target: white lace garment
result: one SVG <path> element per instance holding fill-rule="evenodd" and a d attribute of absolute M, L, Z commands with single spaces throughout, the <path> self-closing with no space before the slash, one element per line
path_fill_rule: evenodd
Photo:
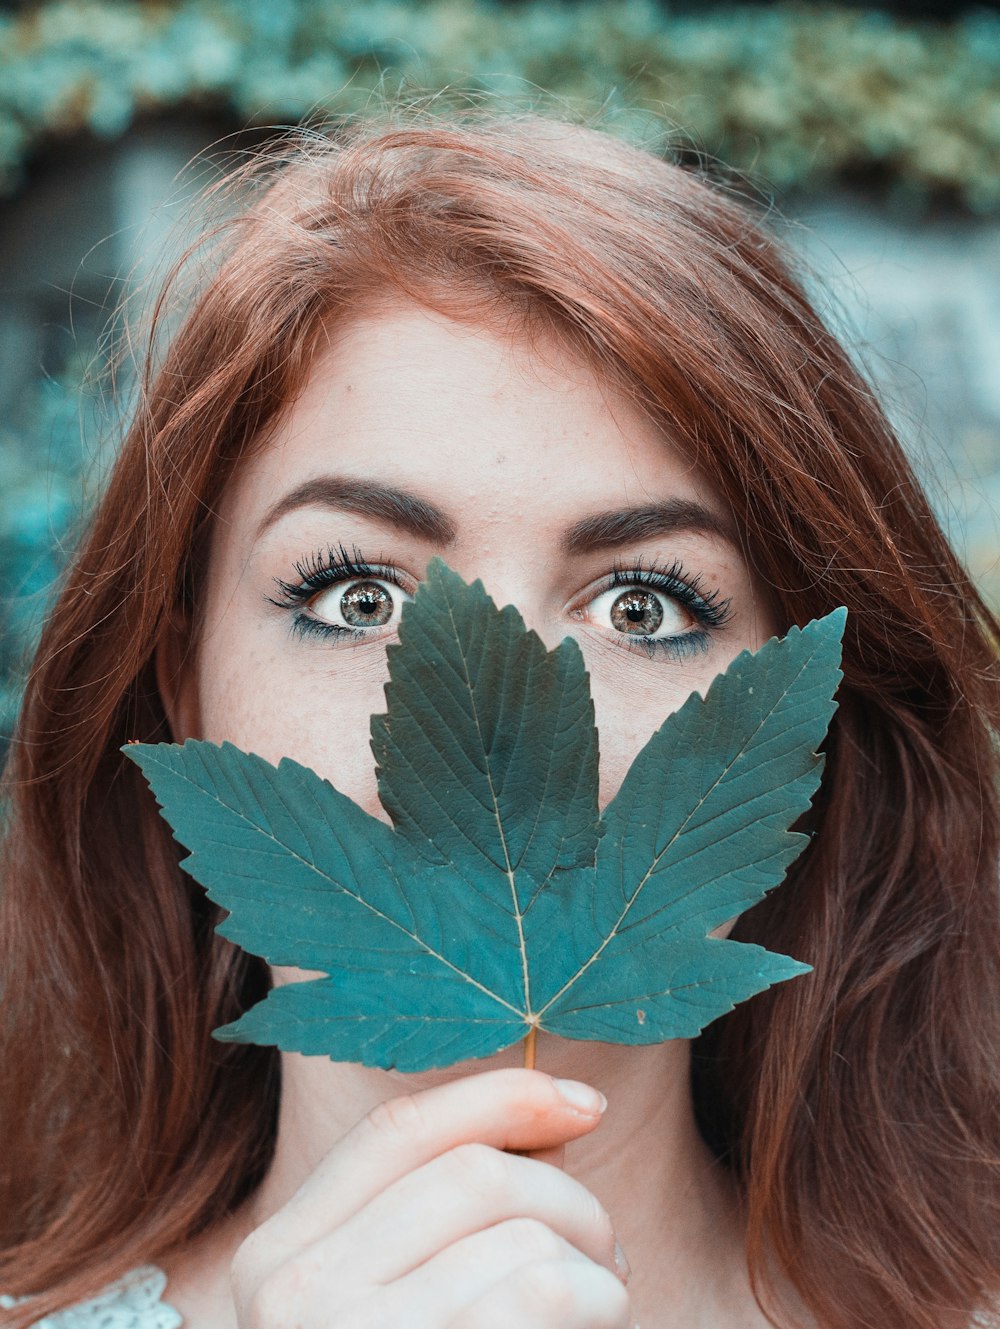
<path fill-rule="evenodd" d="M 183 1322 L 182 1317 L 176 1310 L 161 1301 L 167 1282 L 166 1275 L 154 1266 L 145 1266 L 134 1270 L 87 1301 L 73 1305 L 37 1321 L 33 1329 L 179 1329 Z M 0 1308 L 9 1309 L 18 1304 L 19 1299 L 0 1295 Z"/>

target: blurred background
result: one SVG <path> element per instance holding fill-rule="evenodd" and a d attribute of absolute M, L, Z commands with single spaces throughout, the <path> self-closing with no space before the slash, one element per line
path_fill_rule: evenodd
<path fill-rule="evenodd" d="M 949 0 L 899 0 L 876 9 L 857 4 L 683 4 L 660 0 L 368 0 L 63 0 L 0 2 L 0 751 L 16 708 L 24 663 L 67 550 L 113 452 L 131 387 L 127 356 L 112 394 L 105 368 L 122 330 L 121 302 L 139 303 L 178 244 L 194 193 L 217 176 L 224 153 L 261 143 L 275 126 L 362 108 L 377 89 L 462 87 L 530 103 L 543 89 L 572 115 L 595 116 L 612 131 L 722 163 L 746 178 L 813 272 L 819 305 L 879 388 L 955 544 L 994 605 L 1000 596 L 1000 2 L 968 6 Z"/>

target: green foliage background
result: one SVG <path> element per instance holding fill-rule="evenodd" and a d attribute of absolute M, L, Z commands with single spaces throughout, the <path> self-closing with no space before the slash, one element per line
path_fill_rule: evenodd
<path fill-rule="evenodd" d="M 544 89 L 570 114 L 593 115 L 626 135 L 664 131 L 668 142 L 711 154 L 783 192 L 807 193 L 838 181 L 867 182 L 909 208 L 940 200 L 973 214 L 1000 215 L 1000 16 L 973 12 L 948 25 L 916 24 L 875 12 L 828 6 L 719 7 L 686 14 L 648 0 L 587 0 L 571 5 L 538 0 L 508 6 L 476 0 L 373 0 L 359 5 L 326 0 L 190 0 L 157 4 L 120 0 L 61 0 L 0 17 L 0 189 L 11 195 L 24 185 L 28 164 L 56 139 L 116 138 L 149 117 L 208 111 L 239 127 L 342 114 L 366 105 L 382 87 L 465 88 L 531 101 Z M 19 666 L 61 558 L 61 541 L 81 496 L 81 463 L 96 446 L 79 402 L 79 373 L 38 385 L 0 419 L 0 731 L 7 733 L 19 690 Z M 94 348 L 80 347 L 79 364 L 88 362 Z"/>
<path fill-rule="evenodd" d="M 503 6 L 483 0 L 368 0 L 362 5 L 323 0 L 192 0 L 158 5 L 106 0 L 62 0 L 0 22 L 0 170 L 8 188 L 15 186 L 21 161 L 48 136 L 86 129 L 98 135 L 120 135 L 141 114 L 197 103 L 223 107 L 240 123 L 294 121 L 317 108 L 339 114 L 364 104 L 386 74 L 432 88 L 452 84 L 522 95 L 534 84 L 583 109 L 610 101 L 622 108 L 621 124 L 663 115 L 682 125 L 695 141 L 737 167 L 752 169 L 779 186 L 810 187 L 839 175 L 876 170 L 913 195 L 944 191 L 975 211 L 1000 211 L 1000 17 L 975 11 L 949 26 L 907 23 L 877 12 L 826 6 L 725 7 L 684 15 L 650 0 L 583 0 L 575 5 L 541 0 Z"/>

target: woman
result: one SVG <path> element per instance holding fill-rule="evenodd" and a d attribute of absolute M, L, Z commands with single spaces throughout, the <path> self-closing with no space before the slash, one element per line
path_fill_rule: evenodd
<path fill-rule="evenodd" d="M 772 240 L 741 206 L 693 174 L 602 135 L 531 116 L 397 114 L 358 120 L 329 141 L 305 137 L 254 177 L 260 189 L 146 384 L 141 407 L 41 642 L 10 766 L 3 928 L 3 1288 L 36 1298 L 14 1314 L 23 1325 L 151 1262 L 168 1277 L 163 1301 L 129 1322 L 212 1327 L 529 1325 L 541 1329 L 778 1325 L 893 1329 L 968 1326 L 1000 1282 L 997 817 L 994 762 L 998 628 L 944 540 L 873 396 L 807 302 Z M 118 751 L 127 740 L 229 739 L 270 759 L 292 754 L 378 814 L 367 719 L 384 708 L 385 646 L 432 553 L 520 610 L 550 644 L 575 634 L 591 674 L 601 745 L 602 805 L 653 728 L 742 649 L 846 604 L 845 672 L 821 790 L 805 823 L 815 837 L 778 892 L 735 922 L 733 935 L 809 961 L 815 972 L 738 1006 L 695 1044 L 673 1043 L 641 1050 L 539 1039 L 538 1072 L 518 1069 L 515 1055 L 415 1077 L 213 1042 L 209 1034 L 286 978 L 223 942 L 140 776 Z"/>

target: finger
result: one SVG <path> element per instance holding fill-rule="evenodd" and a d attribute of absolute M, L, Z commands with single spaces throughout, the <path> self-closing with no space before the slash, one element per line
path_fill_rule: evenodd
<path fill-rule="evenodd" d="M 399 1279 L 440 1252 L 476 1232 L 519 1217 L 533 1220 L 541 1228 L 551 1230 L 591 1259 L 615 1271 L 615 1237 L 610 1218 L 595 1196 L 574 1178 L 543 1163 L 505 1153 L 481 1144 L 466 1144 L 449 1151 L 399 1179 L 318 1244 L 325 1268 L 341 1268 L 360 1283 L 385 1284 Z"/>
<path fill-rule="evenodd" d="M 510 1329 L 511 1324 L 520 1329 L 633 1329 L 634 1317 L 628 1295 L 621 1283 L 604 1269 L 588 1261 L 544 1260 L 523 1265 L 497 1283 L 447 1321 L 447 1329 Z"/>
<path fill-rule="evenodd" d="M 470 1076 L 380 1104 L 337 1143 L 284 1209 L 266 1224 L 272 1241 L 285 1231 L 297 1247 L 339 1226 L 400 1177 L 460 1144 L 478 1142 L 503 1150 L 548 1148 L 585 1135 L 599 1123 L 605 1103 L 602 1094 L 576 1082 L 558 1081 L 539 1071 L 504 1069 Z"/>
<path fill-rule="evenodd" d="M 519 1218 L 477 1232 L 439 1253 L 415 1270 L 386 1288 L 386 1323 L 394 1323 L 392 1311 L 407 1312 L 415 1320 L 418 1307 L 423 1322 L 446 1326 L 464 1308 L 474 1303 L 493 1287 L 514 1275 L 526 1265 L 542 1260 L 585 1261 L 587 1257 L 557 1234 L 534 1220 Z"/>
<path fill-rule="evenodd" d="M 537 1161 L 544 1162 L 556 1168 L 562 1169 L 565 1162 L 565 1144 L 542 1149 L 521 1151 L 524 1157 L 532 1158 Z"/>

